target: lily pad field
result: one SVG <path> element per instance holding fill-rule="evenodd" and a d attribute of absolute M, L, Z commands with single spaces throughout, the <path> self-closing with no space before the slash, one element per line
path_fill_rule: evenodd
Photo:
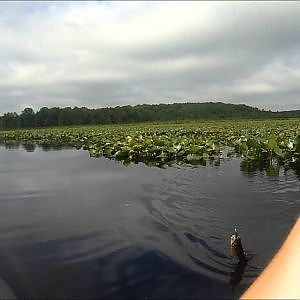
<path fill-rule="evenodd" d="M 300 156 L 300 119 L 280 119 L 282 120 L 212 121 L 181 123 L 175 123 L 93 126 L 44 128 L 36 129 L 0 131 L 0 142 L 8 146 L 22 144 L 29 147 L 34 145 L 45 146 L 70 146 L 80 149 L 87 150 L 92 157 L 104 157 L 121 161 L 125 164 L 142 162 L 150 166 L 162 166 L 175 164 L 205 164 L 209 162 L 216 164 L 220 163 L 221 158 L 237 156 L 248 162 L 259 161 L 268 164 L 282 165 L 287 168 L 293 167 L 299 164 Z"/>

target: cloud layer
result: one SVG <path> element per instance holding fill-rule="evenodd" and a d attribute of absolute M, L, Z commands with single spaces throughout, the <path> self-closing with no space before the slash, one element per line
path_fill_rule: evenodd
<path fill-rule="evenodd" d="M 19 111 L 28 106 L 38 109 L 44 106 L 77 106 L 98 107 L 145 103 L 151 103 L 193 101 L 219 101 L 235 103 L 244 103 L 262 108 L 275 110 L 300 109 L 300 2 L 188 2 L 179 2 L 13 2 L 0 2 L 0 112 Z"/>

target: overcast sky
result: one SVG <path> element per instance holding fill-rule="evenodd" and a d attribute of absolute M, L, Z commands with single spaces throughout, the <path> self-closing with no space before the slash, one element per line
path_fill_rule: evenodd
<path fill-rule="evenodd" d="M 279 110 L 300 109 L 300 2 L 115 2 L 100 2 L 0 2 L 0 115 L 9 110 L 19 112 L 25 107 L 40 108 L 44 106 L 76 106 L 99 107 L 147 103 L 158 103 L 220 101 L 234 103 L 243 103 L 265 109 Z"/>

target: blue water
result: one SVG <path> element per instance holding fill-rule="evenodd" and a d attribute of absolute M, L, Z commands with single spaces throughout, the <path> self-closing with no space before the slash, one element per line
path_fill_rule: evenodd
<path fill-rule="evenodd" d="M 101 158 L 90 158 L 86 151 L 67 149 L 56 151 L 43 151 L 40 147 L 29 153 L 22 148 L 9 150 L 1 146 L 0 151 L 0 277 L 19 298 L 97 298 L 124 299 L 141 298 L 180 299 L 237 298 L 256 278 L 280 246 L 298 216 L 300 209 L 300 180 L 294 171 L 280 170 L 278 176 L 269 177 L 266 171 L 245 172 L 238 159 L 221 162 L 220 166 L 150 168 L 142 164 L 125 166 L 121 163 Z M 247 266 L 239 266 L 229 255 L 229 236 L 237 225 L 245 250 L 251 259 Z"/>

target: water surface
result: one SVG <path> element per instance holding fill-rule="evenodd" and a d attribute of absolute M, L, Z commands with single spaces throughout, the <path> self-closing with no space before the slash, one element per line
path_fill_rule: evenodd
<path fill-rule="evenodd" d="M 28 152 L 22 148 L 9 150 L 0 147 L 0 276 L 11 288 L 18 298 L 119 298 L 174 298 L 178 299 L 237 298 L 256 278 L 280 246 L 299 214 L 300 202 L 300 181 L 293 171 L 280 171 L 278 177 L 268 177 L 265 171 L 244 172 L 238 159 L 223 162 L 217 166 L 150 168 L 141 164 L 125 167 L 119 162 L 90 158 L 87 152 L 68 149 L 57 151 L 44 151 L 40 148 L 32 149 Z M 246 267 L 239 266 L 229 255 L 229 236 L 236 225 L 239 229 L 246 252 L 252 258 Z"/>

